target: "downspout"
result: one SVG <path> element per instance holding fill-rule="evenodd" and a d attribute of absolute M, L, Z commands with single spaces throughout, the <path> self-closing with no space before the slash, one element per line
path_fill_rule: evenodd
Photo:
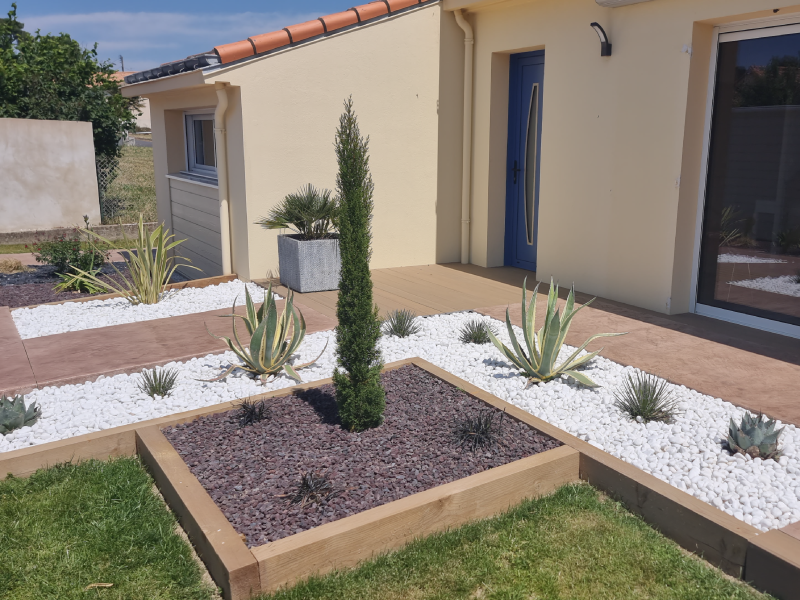
<path fill-rule="evenodd" d="M 228 97 L 224 82 L 214 82 L 218 100 L 214 116 L 214 126 L 216 151 L 219 203 L 222 262 L 223 274 L 228 275 L 232 274 L 229 203 L 228 192 L 228 175 L 225 115 L 228 105 Z"/>
<path fill-rule="evenodd" d="M 457 9 L 454 13 L 457 24 L 465 32 L 464 45 L 464 99 L 462 145 L 462 205 L 461 228 L 461 263 L 467 265 L 470 261 L 470 207 L 471 185 L 472 107 L 473 83 L 473 54 L 474 42 L 473 29 L 463 15 L 461 9 Z"/>

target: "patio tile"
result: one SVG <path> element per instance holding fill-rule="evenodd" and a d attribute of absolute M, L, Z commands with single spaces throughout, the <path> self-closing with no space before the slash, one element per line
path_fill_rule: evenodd
<path fill-rule="evenodd" d="M 25 340 L 24 345 L 33 370 L 40 386 L 83 382 L 96 379 L 100 374 L 109 375 L 134 372 L 142 369 L 225 351 L 226 347 L 222 341 L 212 337 L 205 328 L 217 335 L 231 335 L 231 320 L 218 317 L 230 314 L 230 308 L 213 311 L 41 337 Z M 295 304 L 303 313 L 309 333 L 333 329 L 336 321 L 300 304 Z M 243 342 L 248 338 L 244 326 L 239 326 L 238 331 Z M 282 309 L 284 301 L 278 301 L 278 310 Z M 238 307 L 236 313 L 243 314 L 243 307 Z"/>
<path fill-rule="evenodd" d="M 0 310 L 0 393 L 26 392 L 36 387 L 36 378 L 28 360 L 24 344 L 17 330 L 8 307 L 2 306 Z"/>
<path fill-rule="evenodd" d="M 800 540 L 800 521 L 791 524 L 781 529 L 781 531 L 799 540 Z"/>

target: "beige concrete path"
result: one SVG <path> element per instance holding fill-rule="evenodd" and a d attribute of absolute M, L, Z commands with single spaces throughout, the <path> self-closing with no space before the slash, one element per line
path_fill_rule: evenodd
<path fill-rule="evenodd" d="M 0 309 L 0 361 L 6 354 L 15 361 L 19 374 L 0 365 L 0 391 L 23 393 L 37 387 L 91 381 L 99 376 L 133 372 L 162 365 L 172 361 L 180 361 L 226 351 L 225 343 L 208 334 L 206 327 L 213 333 L 230 337 L 232 333 L 231 319 L 219 317 L 230 313 L 230 308 L 180 316 L 20 340 L 7 308 Z M 308 333 L 333 329 L 336 321 L 296 302 L 305 319 Z M 4 340 L 4 314 L 19 342 L 18 346 Z M 248 338 L 245 328 L 240 325 L 237 329 L 243 342 Z M 283 309 L 283 301 L 277 301 L 278 309 Z M 238 307 L 237 313 L 243 312 L 243 307 Z"/>
<path fill-rule="evenodd" d="M 16 254 L 4 254 L 0 255 L 0 259 L 17 259 L 24 265 L 30 266 L 41 265 L 41 263 L 38 263 L 35 258 L 31 253 L 20 253 Z M 113 262 L 119 262 L 124 261 L 124 258 L 120 252 L 116 250 L 110 251 L 109 260 Z"/>

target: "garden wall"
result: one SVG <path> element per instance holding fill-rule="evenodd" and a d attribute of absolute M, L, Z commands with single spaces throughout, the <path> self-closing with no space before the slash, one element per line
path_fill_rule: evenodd
<path fill-rule="evenodd" d="M 83 223 L 83 215 L 88 215 L 91 222 L 98 223 L 100 218 L 92 124 L 87 122 L 53 121 L 26 119 L 0 119 L 0 162 L 3 166 L 3 184 L 0 188 L 0 233 L 74 226 Z"/>

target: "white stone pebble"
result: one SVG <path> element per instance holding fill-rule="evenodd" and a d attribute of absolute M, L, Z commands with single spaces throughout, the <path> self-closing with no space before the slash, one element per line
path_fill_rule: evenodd
<path fill-rule="evenodd" d="M 776 277 L 764 277 L 753 279 L 734 281 L 728 283 L 736 286 L 766 291 L 796 297 L 800 297 L 800 281 L 797 280 L 800 276 L 790 275 L 784 275 Z"/>
<path fill-rule="evenodd" d="M 492 345 L 460 344 L 456 332 L 471 318 L 493 322 L 506 344 L 509 340 L 503 323 L 472 313 L 458 313 L 417 319 L 422 331 L 408 338 L 382 337 L 380 343 L 385 363 L 419 356 L 493 394 L 691 494 L 700 499 L 764 531 L 785 526 L 800 519 L 800 429 L 787 424 L 780 441 L 783 456 L 777 461 L 730 455 L 723 445 L 730 419 L 739 422 L 745 411 L 725 401 L 669 383 L 680 412 L 673 423 L 638 423 L 614 408 L 613 391 L 620 386 L 626 374 L 636 371 L 599 356 L 583 371 L 602 387 L 591 389 L 562 378 L 526 388 L 526 382 Z M 282 374 L 262 386 L 238 369 L 224 380 L 211 383 L 200 381 L 218 376 L 236 357 L 229 352 L 165 366 L 181 371 L 177 387 L 170 397 L 152 399 L 138 390 L 139 374 L 105 377 L 90 383 L 45 388 L 28 394 L 25 401 L 37 401 L 44 413 L 37 423 L 0 438 L 0 452 L 8 451 L 211 405 L 293 385 L 294 381 Z M 306 382 L 330 377 L 335 363 L 333 331 L 307 335 L 294 364 L 313 360 L 328 342 L 327 350 L 317 363 L 299 372 Z M 574 349 L 565 346 L 560 357 L 564 358 Z"/>
<path fill-rule="evenodd" d="M 255 303 L 264 299 L 265 290 L 255 284 L 234 280 L 229 282 L 202 288 L 188 288 L 167 292 L 165 297 L 155 305 L 133 305 L 123 298 L 82 302 L 69 302 L 58 305 L 43 305 L 32 308 L 21 308 L 10 312 L 22 339 L 26 339 L 62 333 L 189 314 L 232 307 L 236 298 L 238 306 L 244 304 L 246 284 Z"/>

